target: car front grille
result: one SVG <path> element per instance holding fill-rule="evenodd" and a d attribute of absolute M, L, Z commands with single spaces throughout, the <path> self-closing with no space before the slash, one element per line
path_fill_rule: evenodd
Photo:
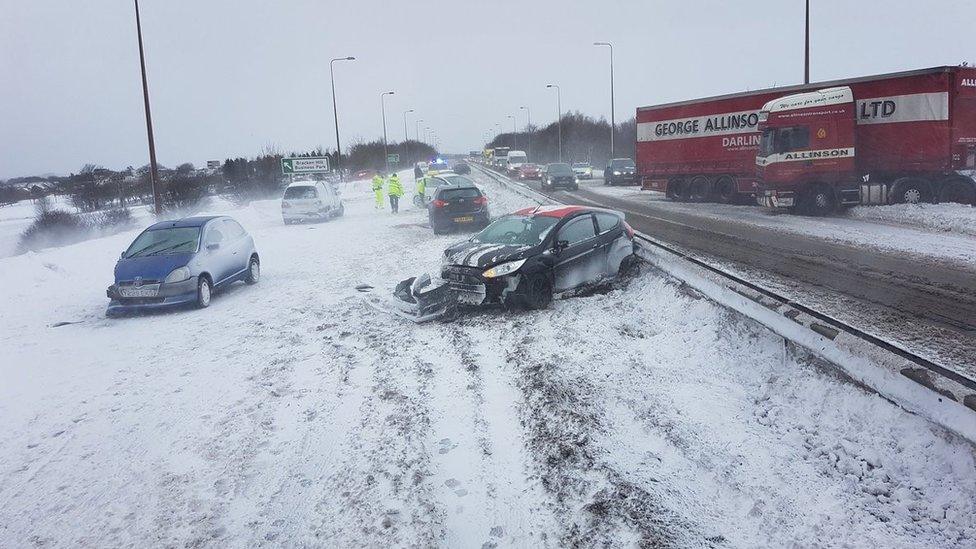
<path fill-rule="evenodd" d="M 135 287 L 152 285 L 159 284 L 163 281 L 155 279 L 143 279 L 138 281 L 134 280 L 125 280 L 117 282 L 117 286 Z"/>

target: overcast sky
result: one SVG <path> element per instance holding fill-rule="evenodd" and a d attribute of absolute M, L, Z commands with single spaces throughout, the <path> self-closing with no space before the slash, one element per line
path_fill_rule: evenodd
<path fill-rule="evenodd" d="M 414 108 L 407 121 L 412 136 L 417 116 L 436 131 L 443 151 L 460 152 L 481 148 L 485 131 L 512 127 L 508 115 L 518 114 L 520 127 L 525 124 L 524 105 L 537 125 L 556 119 L 555 97 L 547 82 L 561 85 L 563 110 L 609 117 L 608 51 L 591 45 L 595 41 L 614 42 L 617 120 L 629 119 L 639 106 L 802 81 L 803 0 L 548 1 L 454 1 L 142 0 L 141 9 L 158 158 L 165 165 L 255 155 L 271 144 L 284 151 L 335 146 L 329 71 L 330 57 L 357 56 L 357 61 L 335 64 L 342 146 L 382 136 L 379 92 L 394 90 L 386 105 L 390 140 L 403 140 L 403 110 Z M 75 171 L 87 161 L 116 169 L 148 162 L 132 0 L 0 0 L 0 177 Z M 812 81 L 976 61 L 976 0 L 812 0 Z"/>

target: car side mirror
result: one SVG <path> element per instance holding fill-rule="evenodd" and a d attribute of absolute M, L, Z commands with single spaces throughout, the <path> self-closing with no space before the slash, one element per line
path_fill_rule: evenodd
<path fill-rule="evenodd" d="M 565 249 L 568 248 L 569 244 L 568 240 L 557 240 L 555 244 L 554 249 L 557 253 L 560 252 Z"/>
<path fill-rule="evenodd" d="M 119 258 L 120 260 L 125 258 L 126 249 L 125 251 L 124 249 L 121 253 Z"/>
<path fill-rule="evenodd" d="M 218 249 L 220 248 L 220 244 L 215 242 L 216 243 L 210 243 L 206 245 L 206 249 L 209 251 L 213 251 Z"/>

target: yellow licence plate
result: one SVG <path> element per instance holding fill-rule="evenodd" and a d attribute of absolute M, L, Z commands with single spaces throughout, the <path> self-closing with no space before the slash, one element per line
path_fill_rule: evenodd
<path fill-rule="evenodd" d="M 473 216 L 463 216 L 465 217 L 460 217 L 454 218 L 454 222 L 459 223 L 468 223 L 473 221 Z"/>

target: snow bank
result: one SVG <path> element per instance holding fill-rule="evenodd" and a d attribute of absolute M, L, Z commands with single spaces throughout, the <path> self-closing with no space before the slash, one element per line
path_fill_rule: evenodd
<path fill-rule="evenodd" d="M 893 224 L 907 225 L 937 231 L 976 236 L 976 207 L 959 204 L 899 204 L 884 206 L 862 206 L 849 209 L 847 214 L 850 218 Z"/>

